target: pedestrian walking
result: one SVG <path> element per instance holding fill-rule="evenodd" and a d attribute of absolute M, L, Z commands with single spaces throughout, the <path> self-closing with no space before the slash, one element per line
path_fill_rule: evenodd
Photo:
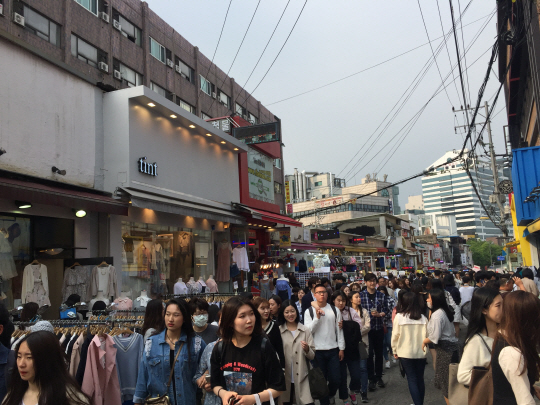
<path fill-rule="evenodd" d="M 309 329 L 300 323 L 300 315 L 297 307 L 294 302 L 287 300 L 283 304 L 278 316 L 278 320 L 280 324 L 279 328 L 281 335 L 285 357 L 285 376 L 286 390 L 281 396 L 284 405 L 298 404 L 313 405 L 314 402 L 311 395 L 308 378 L 308 374 L 310 367 L 308 362 L 315 358 L 315 346 L 313 338 Z"/>
<path fill-rule="evenodd" d="M 425 361 L 427 351 L 422 343 L 427 336 L 427 326 L 428 320 L 423 314 L 421 303 L 416 294 L 412 292 L 405 292 L 401 299 L 401 304 L 394 320 L 394 326 L 391 339 L 394 358 L 400 361 L 406 375 L 410 394 L 415 405 L 422 405 L 424 401 L 425 391 L 424 377 Z"/>
<path fill-rule="evenodd" d="M 333 306 L 327 302 L 328 298 L 327 289 L 321 284 L 317 284 L 314 289 L 315 301 L 311 303 L 315 305 L 307 309 L 304 314 L 304 325 L 309 328 L 313 336 L 316 351 L 315 356 L 315 365 L 320 368 L 328 384 L 329 392 L 329 397 L 320 398 L 320 405 L 327 405 L 335 402 L 334 397 L 339 387 L 340 381 L 340 361 L 344 359 L 345 342 L 343 332 L 339 325 L 342 320 L 341 313 Z"/>
<path fill-rule="evenodd" d="M 396 302 L 392 296 L 388 292 L 387 288 L 384 286 L 379 286 L 377 290 L 383 292 L 387 298 L 389 311 L 384 318 L 384 332 L 383 351 L 383 355 L 385 363 L 385 368 L 390 370 L 391 366 L 390 358 L 393 363 L 397 363 L 393 355 L 391 344 L 392 331 L 393 323 L 393 311 L 396 306 Z"/>
<path fill-rule="evenodd" d="M 310 307 L 311 307 L 311 303 L 315 300 L 314 290 L 316 285 L 320 283 L 320 278 L 315 276 L 313 276 L 308 279 L 306 288 L 310 291 L 309 292 L 307 291 L 301 301 L 302 309 L 302 314 L 304 314 L 306 310 Z"/>
<path fill-rule="evenodd" d="M 146 308 L 145 313 L 144 320 L 141 333 L 143 336 L 145 341 L 152 335 L 159 331 L 163 328 L 164 320 L 164 309 L 163 302 L 158 299 L 153 299 L 148 302 Z"/>
<path fill-rule="evenodd" d="M 261 317 L 261 324 L 264 332 L 278 355 L 282 367 L 284 367 L 285 363 L 282 340 L 277 319 L 272 319 L 271 317 L 270 304 L 268 300 L 260 297 L 254 297 L 253 303 Z"/>
<path fill-rule="evenodd" d="M 282 299 L 278 296 L 274 295 L 268 300 L 270 309 L 270 315 L 271 319 L 276 320 L 279 312 L 280 307 L 282 303 Z"/>

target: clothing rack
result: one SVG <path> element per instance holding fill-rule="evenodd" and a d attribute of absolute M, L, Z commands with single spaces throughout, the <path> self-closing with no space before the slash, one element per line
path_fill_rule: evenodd
<path fill-rule="evenodd" d="M 230 297 L 238 295 L 237 293 L 198 293 L 194 294 L 169 294 L 163 295 L 163 299 L 165 300 L 175 298 L 180 298 L 189 299 L 197 297 L 204 298 L 213 297 L 211 298 L 220 297 Z"/>
<path fill-rule="evenodd" d="M 88 321 L 70 320 L 50 320 L 49 322 L 54 326 L 68 326 L 66 325 L 75 326 L 82 326 L 90 324 L 99 324 L 106 325 L 113 320 L 104 320 Z M 22 322 L 16 321 L 18 322 L 13 322 L 14 326 L 33 326 L 38 322 Z"/>

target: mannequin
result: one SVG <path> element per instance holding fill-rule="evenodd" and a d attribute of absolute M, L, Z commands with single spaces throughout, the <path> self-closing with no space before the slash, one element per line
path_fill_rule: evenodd
<path fill-rule="evenodd" d="M 195 281 L 193 276 L 191 276 L 190 279 L 187 284 L 188 294 L 196 294 L 201 293 L 202 289 L 203 286 L 197 281 L 198 282 Z"/>
<path fill-rule="evenodd" d="M 188 293 L 188 289 L 186 285 L 182 280 L 182 278 L 178 278 L 177 281 L 174 286 L 174 294 L 186 294 Z"/>
<path fill-rule="evenodd" d="M 204 281 L 202 276 L 200 276 L 198 281 L 196 282 L 200 285 L 201 291 L 199 292 L 203 293 L 206 292 L 207 288 L 207 286 L 205 282 Z"/>
<path fill-rule="evenodd" d="M 279 279 L 288 280 L 286 279 L 284 274 L 281 274 L 279 278 Z"/>
<path fill-rule="evenodd" d="M 110 303 L 109 299 L 108 299 L 103 295 L 103 291 L 98 291 L 96 297 L 93 298 L 90 302 L 89 308 L 92 309 L 93 306 L 96 302 L 101 301 L 105 303 L 108 306 Z"/>
<path fill-rule="evenodd" d="M 283 301 L 290 299 L 291 299 L 292 290 L 288 280 L 282 273 L 276 282 L 276 293 L 282 300 Z"/>
<path fill-rule="evenodd" d="M 136 303 L 136 307 L 146 307 L 148 302 L 152 299 L 149 296 L 148 298 L 147 292 L 146 290 L 142 290 L 140 296 L 135 299 Z"/>
<path fill-rule="evenodd" d="M 218 293 L 218 287 L 213 275 L 211 274 L 206 282 L 206 287 L 207 285 L 206 292 L 213 293 Z"/>
<path fill-rule="evenodd" d="M 120 293 L 120 297 L 115 300 L 114 303 L 118 305 L 116 309 L 121 310 L 130 310 L 133 308 L 133 304 L 132 300 L 127 297 L 129 291 L 123 291 Z"/>
<path fill-rule="evenodd" d="M 264 275 L 261 281 L 260 280 L 261 297 L 268 300 L 273 295 L 272 292 L 273 289 L 272 284 L 267 274 L 264 274 Z"/>

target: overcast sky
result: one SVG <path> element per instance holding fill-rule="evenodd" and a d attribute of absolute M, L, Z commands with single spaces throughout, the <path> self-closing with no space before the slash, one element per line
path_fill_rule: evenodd
<path fill-rule="evenodd" d="M 397 181 L 422 171 L 447 151 L 462 148 L 463 135 L 454 131 L 454 125 L 465 125 L 464 113 L 452 113 L 452 105 L 457 109 L 463 104 L 458 69 L 445 82 L 450 85 L 430 102 L 406 138 L 401 130 L 422 108 L 442 83 L 436 64 L 432 64 L 424 78 L 382 135 L 381 131 L 387 124 L 386 116 L 392 117 L 402 101 L 401 97 L 432 56 L 417 0 L 368 1 L 364 0 L 308 0 L 299 21 L 275 64 L 253 95 L 282 120 L 285 172 L 290 175 L 295 167 L 300 170 L 336 173 L 347 179 L 347 185 L 357 184 L 366 173 L 388 174 L 388 181 Z M 463 31 L 457 31 L 460 49 L 467 48 L 465 82 L 467 102 L 474 105 L 487 68 L 496 33 L 495 1 L 477 0 L 453 0 L 455 19 L 470 4 L 463 17 Z M 146 0 L 152 9 L 209 58 L 213 56 L 230 0 Z M 241 85 L 245 84 L 289 0 L 261 0 L 250 29 L 230 74 Z M 228 71 L 259 0 L 233 0 L 214 62 L 224 71 Z M 304 0 L 291 0 L 275 34 L 259 64 L 245 88 L 251 92 L 266 72 L 288 35 L 304 4 Z M 449 1 L 439 0 L 440 18 L 436 0 L 419 0 L 434 52 L 442 45 L 443 27 L 446 34 L 452 27 Z M 450 36 L 447 43 L 448 53 L 444 46 L 436 59 L 442 76 L 446 78 L 457 59 L 454 37 Z M 492 129 L 497 153 L 503 153 L 503 127 L 506 121 L 504 109 L 492 120 Z M 400 186 L 400 204 L 403 210 L 408 195 L 421 194 L 421 180 L 417 179 Z M 308 91 L 353 74 L 417 47 L 419 48 L 388 62 L 321 89 L 284 101 L 280 100 Z M 481 103 L 492 100 L 499 84 L 496 62 Z M 504 106 L 504 95 L 502 91 L 494 111 L 498 113 Z M 365 153 L 375 138 L 372 149 Z M 351 170 L 360 157 L 360 164 Z"/>

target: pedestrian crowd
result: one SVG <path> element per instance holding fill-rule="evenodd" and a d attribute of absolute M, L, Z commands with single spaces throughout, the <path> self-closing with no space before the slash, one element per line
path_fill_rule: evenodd
<path fill-rule="evenodd" d="M 245 294 L 231 298 L 217 311 L 201 298 L 149 301 L 141 333 L 145 342 L 132 403 L 143 405 L 158 397 L 174 405 L 272 405 L 278 402 L 284 404 L 311 405 L 317 400 L 323 405 L 335 404 L 337 398 L 347 405 L 369 402 L 369 393 L 385 389 L 390 402 L 393 389 L 384 382 L 384 371 L 398 365 L 407 382 L 412 402 L 416 405 L 424 404 L 425 389 L 424 372 L 429 360 L 435 372 L 434 383 L 447 403 L 457 404 L 533 405 L 540 390 L 534 383 L 540 379 L 540 320 L 539 279 L 535 269 L 525 268 L 511 274 L 436 271 L 429 277 L 419 273 L 408 277 L 365 275 L 362 280 L 349 283 L 339 276 L 333 281 L 311 277 L 305 289 L 294 287 L 288 300 L 275 295 L 268 299 Z M 66 370 L 63 353 L 47 322 L 43 321 L 18 343 L 10 366 L 8 351 L 0 351 L 0 402 L 7 405 L 89 404 L 93 402 Z M 0 306 L 0 341 L 4 330 L 10 330 L 8 312 Z M 466 331 L 465 339 L 459 340 L 461 330 Z"/>

